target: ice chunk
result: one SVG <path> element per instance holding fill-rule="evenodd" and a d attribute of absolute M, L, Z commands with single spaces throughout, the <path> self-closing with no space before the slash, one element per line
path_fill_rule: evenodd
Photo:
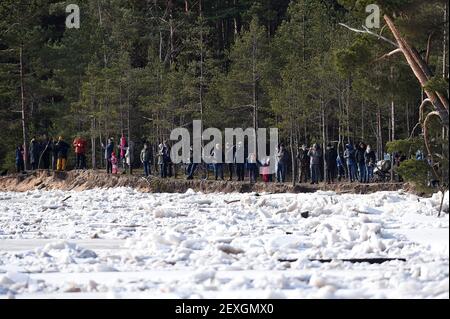
<path fill-rule="evenodd" d="M 327 284 L 325 279 L 319 275 L 315 274 L 313 274 L 310 279 L 309 281 L 309 285 L 315 287 L 319 288 L 323 287 Z"/>
<path fill-rule="evenodd" d="M 228 254 L 232 254 L 234 255 L 244 253 L 244 250 L 241 249 L 236 247 L 230 246 L 232 245 L 222 244 L 224 245 L 219 245 L 217 248 L 222 251 Z"/>
<path fill-rule="evenodd" d="M 162 208 L 158 208 L 153 211 L 155 219 L 156 218 L 170 218 L 177 217 L 177 214 L 173 212 L 170 210 Z"/>
<path fill-rule="evenodd" d="M 202 283 L 208 280 L 212 280 L 214 279 L 216 275 L 216 271 L 215 270 L 207 269 L 197 271 L 193 276 L 193 279 L 195 283 L 200 284 L 198 283 Z"/>

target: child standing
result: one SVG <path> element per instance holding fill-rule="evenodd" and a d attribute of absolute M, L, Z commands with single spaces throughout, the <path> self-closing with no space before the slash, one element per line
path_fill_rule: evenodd
<path fill-rule="evenodd" d="M 112 152 L 111 157 L 112 170 L 112 174 L 118 174 L 118 159 L 115 154 L 115 152 Z"/>

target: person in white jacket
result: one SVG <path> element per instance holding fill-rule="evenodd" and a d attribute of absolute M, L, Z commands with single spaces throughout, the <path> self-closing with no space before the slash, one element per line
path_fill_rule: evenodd
<path fill-rule="evenodd" d="M 130 175 L 132 175 L 132 171 L 134 159 L 134 142 L 130 140 L 128 143 L 128 147 L 126 147 L 125 159 L 126 165 L 128 169 Z"/>

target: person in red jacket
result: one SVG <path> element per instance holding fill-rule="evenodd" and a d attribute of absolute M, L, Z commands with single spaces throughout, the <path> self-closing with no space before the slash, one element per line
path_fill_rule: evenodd
<path fill-rule="evenodd" d="M 73 146 L 75 150 L 76 158 L 76 169 L 86 169 L 86 148 L 87 144 L 86 140 L 79 136 L 77 136 L 73 142 Z"/>

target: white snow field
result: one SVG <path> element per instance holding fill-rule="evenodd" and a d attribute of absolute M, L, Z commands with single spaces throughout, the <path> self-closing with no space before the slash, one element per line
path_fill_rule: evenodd
<path fill-rule="evenodd" d="M 34 190 L 24 193 L 0 192 L 0 298 L 375 298 L 449 298 L 449 214 L 437 217 L 442 193 L 427 199 L 403 192 L 381 192 L 368 195 L 336 194 L 332 192 L 319 192 L 312 194 L 201 194 L 190 190 L 184 194 L 143 194 L 128 187 L 74 192 Z M 381 264 L 353 263 L 342 259 L 387 258 L 407 260 L 391 260 Z M 449 198 L 445 193 L 444 209 L 448 212 Z M 327 264 L 313 259 L 333 259 Z M 309 211 L 309 218 L 301 217 Z"/>

